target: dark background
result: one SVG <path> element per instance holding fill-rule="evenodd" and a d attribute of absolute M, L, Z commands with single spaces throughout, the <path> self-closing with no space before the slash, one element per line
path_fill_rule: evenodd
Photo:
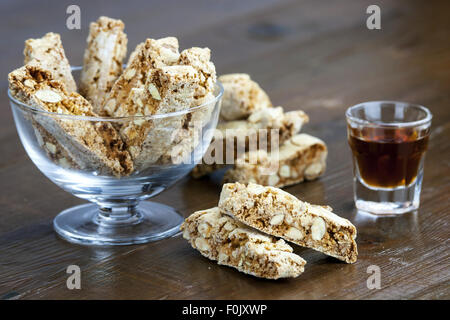
<path fill-rule="evenodd" d="M 407 299 L 450 298 L 449 273 L 450 110 L 450 1 L 380 1 L 382 30 L 367 30 L 366 25 L 366 9 L 373 1 L 259 0 L 167 1 L 35 1 L 2 0 L 0 4 L 0 73 L 4 80 L 0 82 L 0 274 L 0 299 L 66 298 L 107 299 L 261 298 L 282 299 L 403 298 Z M 23 42 L 30 37 L 39 37 L 51 31 L 60 33 L 67 56 L 73 65 L 81 64 L 89 24 L 102 14 L 125 21 L 130 51 L 147 37 L 178 36 L 181 47 L 206 46 L 211 48 L 218 73 L 247 72 L 267 91 L 274 103 L 288 110 L 303 109 L 312 120 L 302 131 L 318 136 L 329 145 L 328 170 L 321 179 L 287 188 L 288 192 L 312 203 L 331 205 L 337 213 L 351 220 L 358 228 L 359 261 L 353 265 L 346 265 L 312 250 L 295 248 L 308 262 L 305 273 L 296 279 L 275 282 L 256 279 L 206 260 L 179 236 L 146 245 L 111 248 L 84 247 L 67 243 L 56 236 L 51 225 L 53 217 L 63 209 L 82 202 L 54 185 L 39 172 L 26 155 L 16 133 L 6 94 L 8 72 L 22 65 Z M 354 210 L 350 151 L 347 145 L 344 112 L 347 107 L 367 100 L 400 100 L 423 104 L 434 114 L 430 144 L 426 162 L 420 211 L 395 218 L 378 218 L 364 216 Z M 217 205 L 221 176 L 217 176 L 196 181 L 187 177 L 154 199 L 175 207 L 184 215 Z M 82 272 L 82 290 L 66 289 L 66 267 L 71 264 L 80 265 Z M 82 30 L 68 30 L 65 26 L 68 4 L 78 4 L 81 8 Z M 368 265 L 378 265 L 381 270 L 381 290 L 369 290 L 366 285 Z"/>

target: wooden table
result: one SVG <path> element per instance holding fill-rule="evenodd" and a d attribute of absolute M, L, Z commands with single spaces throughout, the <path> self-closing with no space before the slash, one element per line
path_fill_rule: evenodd
<path fill-rule="evenodd" d="M 376 1 L 381 8 L 382 30 L 366 29 L 366 9 L 373 1 L 258 0 L 244 1 L 168 1 L 157 3 L 142 0 L 122 3 L 80 1 L 82 20 L 82 30 L 68 30 L 65 26 L 66 8 L 73 1 L 55 1 L 50 7 L 35 1 L 4 0 L 0 5 L 1 86 L 0 133 L 0 259 L 0 299 L 317 299 L 450 299 L 449 241 L 450 149 L 450 5 L 450 1 Z M 332 205 L 336 212 L 352 221 L 358 228 L 359 259 L 354 265 L 347 265 L 308 249 L 294 249 L 308 261 L 305 273 L 297 279 L 266 282 L 206 260 L 179 236 L 143 245 L 119 247 L 89 247 L 70 244 L 58 238 L 52 228 L 52 220 L 61 210 L 83 202 L 60 189 L 42 175 L 29 159 L 19 141 L 8 104 L 6 74 L 22 64 L 23 40 L 53 31 L 61 34 L 71 64 L 81 64 L 88 24 L 101 15 L 119 17 L 125 21 L 130 49 L 147 37 L 178 36 L 182 46 L 210 46 L 219 73 L 244 72 L 251 74 L 268 92 L 275 104 L 284 106 L 287 110 L 304 109 L 312 120 L 303 130 L 321 138 L 329 145 L 328 170 L 320 180 L 289 187 L 287 191 L 309 202 Z M 348 106 L 364 101 L 381 99 L 410 101 L 428 106 L 434 115 L 431 139 L 426 161 L 420 211 L 394 218 L 376 218 L 356 213 L 352 199 L 352 180 L 350 152 L 347 145 L 344 112 Z M 216 205 L 220 189 L 220 176 L 195 181 L 187 177 L 153 200 L 174 206 L 184 215 Z M 81 290 L 68 290 L 66 268 L 73 263 L 81 267 Z M 369 265 L 378 265 L 381 271 L 381 289 L 367 289 Z"/>

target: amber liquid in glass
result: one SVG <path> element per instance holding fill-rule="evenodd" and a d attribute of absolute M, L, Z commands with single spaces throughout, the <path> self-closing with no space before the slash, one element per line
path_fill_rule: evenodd
<path fill-rule="evenodd" d="M 367 128 L 359 129 L 350 128 L 348 140 L 358 167 L 360 175 L 364 183 L 372 187 L 387 188 L 392 188 L 410 185 L 416 178 L 424 154 L 427 148 L 429 134 L 423 135 L 413 129 L 395 128 Z"/>

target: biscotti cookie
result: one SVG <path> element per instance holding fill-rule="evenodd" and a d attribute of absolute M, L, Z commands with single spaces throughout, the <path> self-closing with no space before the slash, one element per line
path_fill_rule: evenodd
<path fill-rule="evenodd" d="M 166 66 L 156 69 L 152 69 L 147 78 L 146 83 L 144 88 L 136 88 L 132 89 L 131 99 L 127 101 L 129 113 L 136 115 L 161 115 L 173 112 L 188 110 L 192 104 L 194 99 L 194 94 L 199 84 L 197 71 L 190 66 L 183 66 L 175 65 L 173 66 Z M 133 158 L 136 168 L 144 168 L 150 164 L 154 164 L 164 155 L 168 152 L 173 145 L 173 141 L 181 134 L 179 130 L 181 129 L 185 120 L 185 114 L 181 114 L 149 120 L 143 119 L 134 120 L 123 125 L 120 130 L 120 134 L 122 138 L 127 144 L 129 150 Z"/>
<path fill-rule="evenodd" d="M 132 89 L 143 89 L 153 91 L 153 87 L 146 86 L 147 77 L 152 69 L 172 65 L 178 62 L 179 57 L 178 46 L 178 39 L 171 37 L 156 40 L 152 39 L 148 39 L 143 43 L 139 44 L 131 55 L 126 68 L 113 85 L 110 92 L 105 99 L 104 108 L 105 112 L 110 116 L 114 116 L 118 117 L 125 116 L 132 116 L 139 112 L 139 108 L 143 111 L 142 114 L 147 115 L 152 114 L 143 107 L 147 101 L 141 101 L 142 103 L 130 105 L 130 97 Z"/>
<path fill-rule="evenodd" d="M 71 73 L 71 68 L 65 54 L 59 34 L 53 33 L 47 33 L 44 37 L 36 39 L 29 39 L 25 41 L 24 58 L 24 63 L 26 64 L 35 59 L 45 69 L 50 71 L 54 79 L 58 80 L 64 84 L 66 89 L 69 93 L 76 91 L 76 84 Z"/>
<path fill-rule="evenodd" d="M 223 156 L 221 163 L 228 163 L 227 159 L 231 158 L 235 160 L 250 150 L 262 149 L 270 151 L 272 142 L 279 145 L 283 143 L 301 130 L 302 126 L 309 121 L 308 116 L 301 110 L 286 112 L 281 107 L 263 109 L 255 112 L 246 120 L 238 120 L 221 123 L 217 126 L 217 131 L 213 140 L 205 155 L 204 160 L 193 173 L 194 177 L 198 178 L 221 167 L 210 161 L 207 157 L 213 156 L 217 159 L 215 152 L 220 149 Z M 276 132 L 276 137 L 271 136 Z"/>
<path fill-rule="evenodd" d="M 351 264 L 357 260 L 356 229 L 350 221 L 340 217 L 333 213 L 330 207 L 314 205 L 301 201 L 290 194 L 278 188 L 268 187 L 250 183 L 246 185 L 238 183 L 229 183 L 224 185 L 220 196 L 219 207 L 222 212 L 233 217 L 249 226 L 268 234 L 282 238 L 293 243 L 319 251 Z"/>
<path fill-rule="evenodd" d="M 323 174 L 326 168 L 327 148 L 323 141 L 307 134 L 298 134 L 282 144 L 277 152 L 272 153 L 268 153 L 262 150 L 248 152 L 244 156 L 244 160 L 235 162 L 234 167 L 226 172 L 224 176 L 224 182 L 256 183 L 262 185 L 278 187 L 279 188 L 299 183 L 305 180 L 312 180 L 317 178 Z M 276 171 L 268 174 L 270 167 L 276 167 Z"/>
<path fill-rule="evenodd" d="M 210 94 L 214 93 L 216 81 L 216 74 L 215 65 L 210 61 L 211 53 L 209 48 L 191 47 L 193 48 L 186 49 L 181 52 L 178 63 L 181 65 L 191 66 L 198 72 L 199 78 L 199 85 L 195 92 L 194 98 L 195 98 L 193 106 L 198 106 L 206 102 L 210 97 L 206 99 Z"/>
<path fill-rule="evenodd" d="M 131 158 L 124 146 L 122 141 L 116 131 L 109 122 L 94 122 L 82 120 L 78 120 L 45 114 L 36 113 L 32 118 L 45 128 L 71 156 L 72 160 L 83 169 L 97 170 L 102 174 L 112 174 L 116 176 L 127 175 L 133 170 Z M 43 69 L 36 62 L 32 62 L 27 65 L 12 72 L 8 75 L 9 87 L 12 94 L 18 100 L 39 110 L 62 114 L 84 116 L 97 116 L 92 110 L 92 106 L 80 95 L 74 92 L 69 94 L 61 82 L 54 80 L 50 72 Z"/>
<path fill-rule="evenodd" d="M 257 83 L 252 80 L 248 74 L 237 73 L 235 74 L 228 74 L 220 76 L 219 80 L 222 84 L 224 88 L 224 92 L 222 100 L 221 118 L 225 120 L 233 120 L 244 119 L 254 112 L 265 108 L 272 107 L 272 104 L 268 96 L 262 88 Z"/>
<path fill-rule="evenodd" d="M 123 61 L 126 55 L 127 49 L 127 35 L 123 32 L 124 26 L 123 21 L 101 16 L 97 21 L 90 24 L 90 30 L 84 55 L 84 62 L 80 82 L 80 91 L 91 103 L 96 113 L 103 114 L 102 105 L 105 95 L 111 90 L 112 86 L 121 73 Z"/>
<path fill-rule="evenodd" d="M 239 120 L 223 122 L 218 125 L 217 129 L 221 130 L 224 135 L 226 131 L 231 132 L 236 136 L 250 136 L 251 132 L 252 132 L 264 129 L 271 130 L 279 130 L 279 142 L 282 143 L 300 131 L 303 125 L 309 121 L 309 117 L 301 110 L 285 112 L 281 106 L 274 108 L 268 108 L 257 111 L 253 113 L 245 120 Z"/>
<path fill-rule="evenodd" d="M 81 166 L 74 162 L 72 156 L 48 131 L 32 118 L 32 125 L 35 133 L 36 139 L 41 149 L 45 151 L 48 157 L 56 164 L 62 167 L 67 168 L 79 169 Z"/>
<path fill-rule="evenodd" d="M 183 237 L 189 241 L 193 248 L 197 249 L 202 255 L 210 259 L 218 262 L 218 264 L 233 267 L 241 272 L 258 277 L 270 279 L 275 279 L 291 277 L 297 277 L 303 272 L 306 261 L 299 256 L 293 253 L 293 249 L 282 240 L 278 240 L 273 237 L 265 235 L 240 223 L 231 217 L 223 214 L 216 207 L 211 209 L 196 212 L 189 216 L 182 225 Z"/>
<path fill-rule="evenodd" d="M 178 64 L 185 65 L 193 67 L 197 71 L 199 78 L 199 82 L 194 94 L 194 99 L 191 107 L 194 108 L 190 113 L 185 115 L 182 127 L 177 132 L 174 136 L 173 142 L 167 153 L 160 159 L 160 163 L 179 163 L 183 161 L 188 161 L 194 149 L 198 147 L 201 141 L 201 136 L 205 127 L 211 119 L 212 113 L 216 105 L 216 101 L 215 90 L 217 81 L 215 67 L 211 60 L 211 53 L 209 48 L 192 47 L 181 52 Z"/>

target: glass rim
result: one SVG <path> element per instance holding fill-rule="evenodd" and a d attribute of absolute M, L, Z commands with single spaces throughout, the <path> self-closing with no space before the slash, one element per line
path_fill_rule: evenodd
<path fill-rule="evenodd" d="M 406 102 L 389 100 L 382 100 L 378 101 L 368 101 L 356 104 L 348 108 L 345 113 L 347 122 L 354 122 L 363 125 L 373 127 L 411 127 L 423 125 L 431 122 L 433 117 L 429 109 L 424 106 L 418 104 Z M 382 104 L 384 103 L 389 104 L 394 104 L 392 105 L 402 104 L 419 109 L 424 112 L 426 116 L 422 119 L 413 121 L 401 122 L 378 122 L 366 120 L 353 116 L 350 112 L 367 104 L 375 104 L 373 103 Z"/>
<path fill-rule="evenodd" d="M 122 121 L 145 120 L 163 119 L 188 114 L 200 109 L 205 108 L 212 103 L 217 103 L 223 95 L 224 90 L 223 86 L 218 79 L 215 84 L 215 92 L 218 88 L 218 93 L 214 95 L 214 98 L 205 102 L 200 105 L 192 107 L 188 109 L 174 112 L 160 114 L 146 115 L 139 115 L 115 117 L 103 116 L 96 117 L 92 116 L 86 116 L 60 113 L 41 110 L 20 101 L 13 97 L 8 87 L 7 92 L 10 102 L 12 102 L 26 112 L 31 112 L 36 114 L 40 114 L 55 117 L 76 120 L 91 121 L 114 122 Z M 72 66 L 71 71 L 78 71 L 83 68 L 80 66 Z"/>

